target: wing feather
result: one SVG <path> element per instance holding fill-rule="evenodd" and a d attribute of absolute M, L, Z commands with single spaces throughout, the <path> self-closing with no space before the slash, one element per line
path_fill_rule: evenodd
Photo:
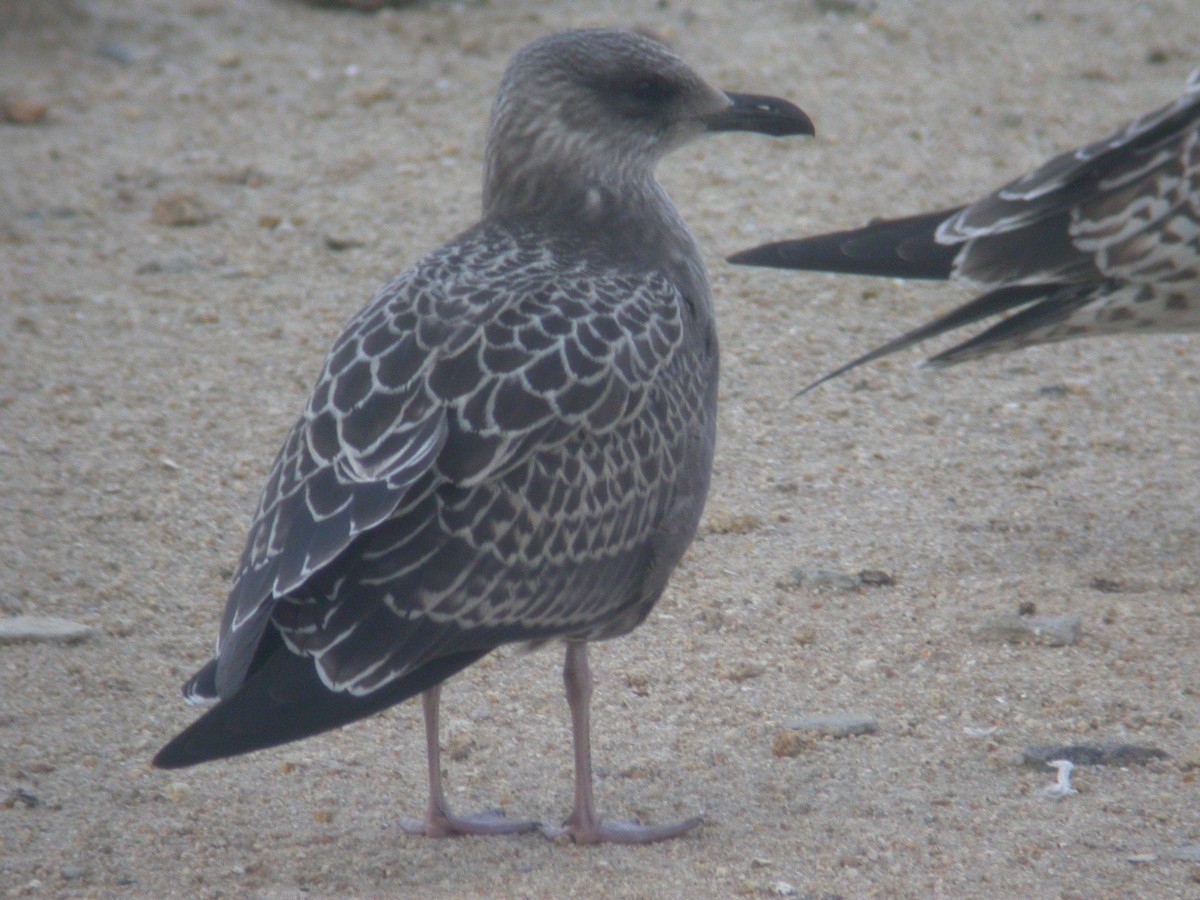
<path fill-rule="evenodd" d="M 476 228 L 396 277 L 349 323 L 332 348 L 305 409 L 276 458 L 259 503 L 229 597 L 217 649 L 216 692 L 226 697 L 244 682 L 270 616 L 288 621 L 289 647 L 319 659 L 327 684 L 379 686 L 363 664 L 348 665 L 332 648 L 353 645 L 352 659 L 369 657 L 387 629 L 378 624 L 381 604 L 402 630 L 412 609 L 398 617 L 396 592 L 379 593 L 374 606 L 351 601 L 338 586 L 347 573 L 374 553 L 373 563 L 363 566 L 362 580 L 401 589 L 414 580 L 441 598 L 450 590 L 437 573 L 471 573 L 471 558 L 512 529 L 516 514 L 491 507 L 492 533 L 455 544 L 438 522 L 435 498 L 442 493 L 486 487 L 582 431 L 594 436 L 613 432 L 635 416 L 664 367 L 671 364 L 682 339 L 684 301 L 665 277 L 585 274 L 580 265 L 565 266 L 551 254 L 523 250 L 511 234 Z M 398 663 L 389 666 L 390 681 L 412 668 Z M 296 610 L 310 610 L 301 627 Z"/>
<path fill-rule="evenodd" d="M 955 210 L 875 222 L 863 228 L 765 245 L 734 255 L 737 263 L 899 277 L 937 277 L 965 282 L 986 289 L 976 300 L 864 355 L 806 387 L 804 392 L 861 364 L 985 316 L 1012 311 L 1012 315 L 972 339 L 931 359 L 939 366 L 1066 338 L 1124 331 L 1188 331 L 1200 328 L 1200 71 L 1194 71 L 1182 96 L 1098 140 L 1060 155 L 978 201 Z"/>

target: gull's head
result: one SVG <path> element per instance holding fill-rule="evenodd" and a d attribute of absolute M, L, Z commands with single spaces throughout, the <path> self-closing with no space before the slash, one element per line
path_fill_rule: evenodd
<path fill-rule="evenodd" d="M 762 96 L 726 93 L 710 86 L 661 41 L 634 31 L 590 29 L 561 32 L 536 41 L 517 52 L 504 74 L 492 113 L 488 137 L 484 191 L 485 211 L 497 204 L 529 208 L 541 205 L 541 195 L 595 185 L 614 188 L 649 177 L 661 156 L 708 131 L 749 131 L 778 136 L 814 133 L 812 123 L 800 109 L 785 100 Z"/>

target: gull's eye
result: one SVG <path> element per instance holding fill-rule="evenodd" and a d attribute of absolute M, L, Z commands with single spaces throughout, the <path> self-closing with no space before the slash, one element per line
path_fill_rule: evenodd
<path fill-rule="evenodd" d="M 658 105 L 670 100 L 677 92 L 677 87 L 668 79 L 658 74 L 650 74 L 634 78 L 628 88 L 630 95 L 640 103 L 648 105 Z"/>
<path fill-rule="evenodd" d="M 609 78 L 595 84 L 594 88 L 609 107 L 620 114 L 635 120 L 649 119 L 656 122 L 669 114 L 673 104 L 685 90 L 686 85 L 677 79 L 639 67 L 613 73 Z"/>

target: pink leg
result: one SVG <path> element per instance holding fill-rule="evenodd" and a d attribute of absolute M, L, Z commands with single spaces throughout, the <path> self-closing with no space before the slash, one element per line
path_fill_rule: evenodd
<path fill-rule="evenodd" d="M 568 643 L 564 667 L 564 683 L 572 719 L 575 769 L 575 794 L 574 809 L 560 833 L 566 832 L 577 844 L 617 843 L 628 844 L 645 844 L 671 839 L 684 834 L 701 824 L 702 818 L 696 817 L 672 824 L 647 826 L 631 822 L 604 824 L 595 813 L 590 745 L 590 703 L 593 686 L 585 643 Z"/>
<path fill-rule="evenodd" d="M 459 817 L 451 812 L 444 796 L 441 780 L 439 730 L 440 685 L 428 690 L 422 694 L 422 701 L 426 732 L 429 796 L 427 811 L 423 820 L 401 820 L 400 827 L 406 832 L 434 838 L 468 835 L 490 835 L 529 832 L 538 829 L 537 822 L 507 821 L 498 809 L 473 816 Z"/>

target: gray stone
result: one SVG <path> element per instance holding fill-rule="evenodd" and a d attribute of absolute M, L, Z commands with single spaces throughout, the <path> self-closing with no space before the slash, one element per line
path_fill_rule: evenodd
<path fill-rule="evenodd" d="M 89 626 L 60 618 L 44 616 L 18 616 L 0 620 L 0 645 L 30 642 L 43 642 L 73 644 L 86 640 L 94 634 L 94 629 Z"/>
<path fill-rule="evenodd" d="M 190 254 L 179 252 L 154 257 L 147 259 L 137 267 L 134 273 L 138 275 L 157 274 L 183 274 L 196 268 L 197 264 L 194 258 Z"/>
<path fill-rule="evenodd" d="M 808 716 L 787 727 L 798 732 L 813 732 L 838 738 L 860 735 L 873 734 L 878 731 L 878 723 L 875 718 L 867 715 L 842 714 Z"/>
<path fill-rule="evenodd" d="M 877 6 L 877 0 L 813 0 L 813 4 L 819 12 L 834 15 L 857 15 L 864 16 L 873 12 Z"/>
<path fill-rule="evenodd" d="M 970 630 L 976 640 L 984 642 L 1037 643 L 1049 646 L 1066 646 L 1076 644 L 1081 634 L 1081 616 L 1075 614 L 1060 616 L 1027 616 L 1003 613 L 988 616 Z"/>
<path fill-rule="evenodd" d="M 326 234 L 324 237 L 324 243 L 327 249 L 337 252 L 364 247 L 368 244 L 368 239 L 354 235 Z"/>
<path fill-rule="evenodd" d="M 797 568 L 790 573 L 788 578 L 779 580 L 778 587 L 844 592 L 858 591 L 866 587 L 886 587 L 894 585 L 894 578 L 886 572 L 879 570 L 862 570 L 856 573 L 842 572 L 834 570 Z"/>

